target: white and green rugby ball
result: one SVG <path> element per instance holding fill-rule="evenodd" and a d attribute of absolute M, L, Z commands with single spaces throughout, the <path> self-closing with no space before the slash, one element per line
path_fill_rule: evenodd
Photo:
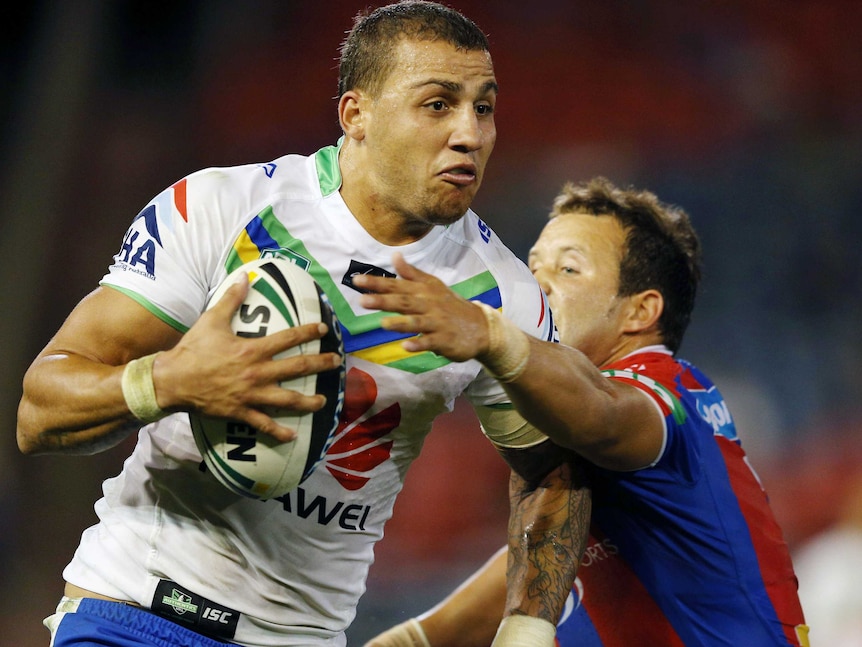
<path fill-rule="evenodd" d="M 190 421 L 195 441 L 208 470 L 227 488 L 240 495 L 263 500 L 278 497 L 296 488 L 320 463 L 333 440 L 343 404 L 345 383 L 344 349 L 338 320 L 325 294 L 309 273 L 287 260 L 276 258 L 263 258 L 244 264 L 226 277 L 209 300 L 208 309 L 218 302 L 230 286 L 237 282 L 243 272 L 248 272 L 250 284 L 248 294 L 232 319 L 231 325 L 237 336 L 259 337 L 302 324 L 322 322 L 330 328 L 325 337 L 291 348 L 275 358 L 335 351 L 342 356 L 341 368 L 281 382 L 281 387 L 308 395 L 320 393 L 327 397 L 327 404 L 314 414 L 297 415 L 290 412 L 270 412 L 275 420 L 296 430 L 298 435 L 294 441 L 282 442 L 241 422 L 190 413 Z"/>

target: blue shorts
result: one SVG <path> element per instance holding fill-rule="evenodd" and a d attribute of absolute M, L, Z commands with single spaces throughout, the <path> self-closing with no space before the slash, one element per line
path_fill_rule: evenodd
<path fill-rule="evenodd" d="M 79 602 L 65 597 L 58 607 L 58 613 L 45 619 L 45 624 L 52 632 L 52 647 L 221 647 L 234 644 L 219 641 L 202 635 L 183 626 L 136 606 L 92 598 L 82 598 Z"/>

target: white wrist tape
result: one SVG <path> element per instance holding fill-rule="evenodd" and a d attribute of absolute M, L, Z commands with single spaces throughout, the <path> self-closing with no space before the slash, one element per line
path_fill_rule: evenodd
<path fill-rule="evenodd" d="M 550 622 L 546 620 L 529 616 L 517 615 L 511 615 L 503 618 L 491 647 L 554 647 L 555 643 L 556 627 Z"/>
<path fill-rule="evenodd" d="M 409 647 L 431 647 L 430 643 L 421 625 L 417 619 L 412 618 L 404 623 L 412 640 Z"/>
<path fill-rule="evenodd" d="M 505 317 L 497 310 L 481 302 L 476 302 L 482 309 L 488 323 L 489 339 L 489 346 L 487 355 L 481 360 L 491 375 L 501 382 L 507 383 L 515 381 L 525 370 L 529 359 L 530 349 L 530 343 L 526 334 L 511 321 Z"/>
<path fill-rule="evenodd" d="M 524 419 L 516 409 L 497 409 L 485 406 L 476 406 L 475 410 L 480 423 L 481 430 L 490 441 L 499 447 L 523 449 L 537 445 L 545 441 L 548 437 Z"/>
<path fill-rule="evenodd" d="M 426 635 L 420 623 L 414 617 L 389 629 L 372 640 L 368 645 L 370 647 L 431 647 Z"/>
<path fill-rule="evenodd" d="M 124 398 L 131 413 L 138 419 L 146 423 L 153 422 L 164 417 L 168 414 L 160 408 L 157 401 L 153 380 L 153 364 L 158 352 L 129 362 L 124 369 L 122 377 L 122 389 Z"/>

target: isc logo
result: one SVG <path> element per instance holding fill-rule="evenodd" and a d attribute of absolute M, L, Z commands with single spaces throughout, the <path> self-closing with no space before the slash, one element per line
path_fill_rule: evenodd
<path fill-rule="evenodd" d="M 230 619 L 233 614 L 230 612 L 210 607 L 206 607 L 202 614 L 202 618 L 223 624 L 228 624 Z"/>

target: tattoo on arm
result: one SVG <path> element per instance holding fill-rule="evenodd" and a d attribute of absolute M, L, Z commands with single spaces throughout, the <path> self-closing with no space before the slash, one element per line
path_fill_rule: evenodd
<path fill-rule="evenodd" d="M 519 469 L 510 461 L 513 469 L 510 481 L 510 517 L 509 526 L 506 615 L 518 614 L 541 618 L 556 624 L 573 585 L 577 570 L 587 542 L 591 510 L 591 494 L 580 458 L 546 441 L 540 447 L 540 455 L 533 454 L 528 460 L 532 469 Z M 507 460 L 513 457 L 506 451 Z M 556 465 L 548 471 L 547 465 Z"/>

